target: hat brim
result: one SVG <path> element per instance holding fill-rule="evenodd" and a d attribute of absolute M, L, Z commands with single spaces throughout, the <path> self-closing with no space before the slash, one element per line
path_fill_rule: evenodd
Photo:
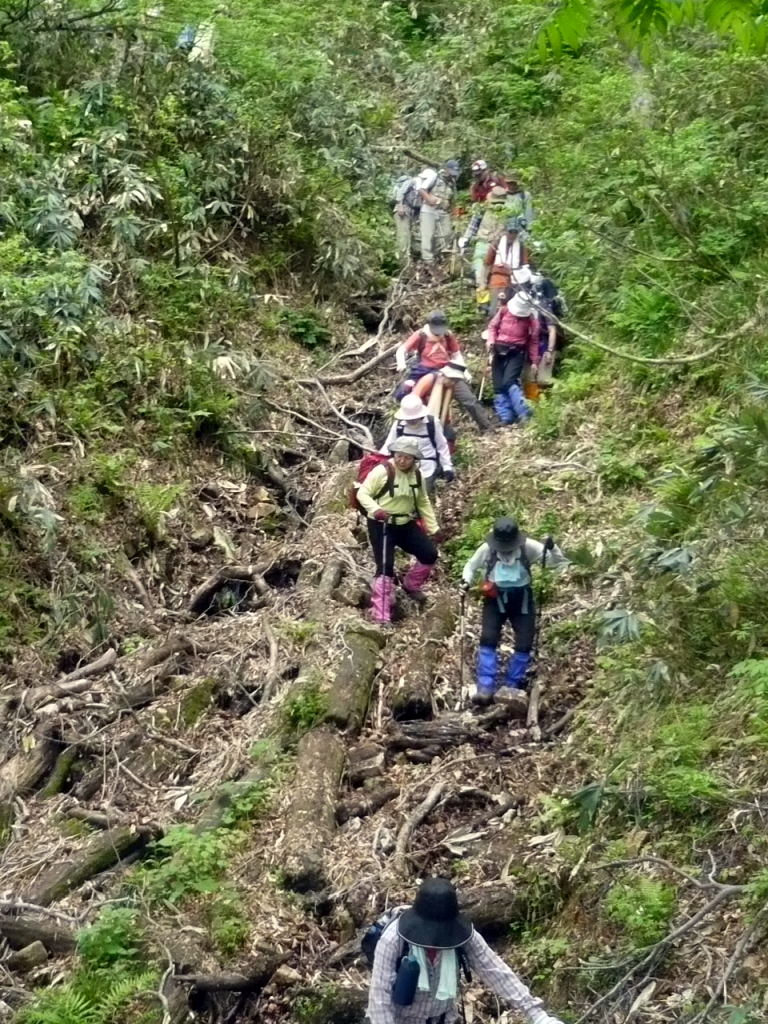
<path fill-rule="evenodd" d="M 446 377 L 453 379 L 457 379 L 461 378 L 465 376 L 465 370 L 454 369 L 449 367 L 442 367 L 441 373 Z"/>
<path fill-rule="evenodd" d="M 460 914 L 449 922 L 429 920 L 423 917 L 411 908 L 402 913 L 398 920 L 398 934 L 405 941 L 413 945 L 433 949 L 455 949 L 464 945 L 471 939 L 473 932 L 473 925 L 465 916 Z"/>
<path fill-rule="evenodd" d="M 412 421 L 425 418 L 424 417 L 429 413 L 425 405 L 421 411 L 406 413 L 399 410 L 398 419 L 408 421 Z"/>
<path fill-rule="evenodd" d="M 518 532 L 513 540 L 507 541 L 499 541 L 492 531 L 486 536 L 486 542 L 491 549 L 499 552 L 506 553 L 512 552 L 520 546 L 520 534 Z"/>
<path fill-rule="evenodd" d="M 430 330 L 434 335 L 439 337 L 443 336 L 449 332 L 449 328 L 448 324 L 439 324 L 429 323 L 428 325 Z"/>

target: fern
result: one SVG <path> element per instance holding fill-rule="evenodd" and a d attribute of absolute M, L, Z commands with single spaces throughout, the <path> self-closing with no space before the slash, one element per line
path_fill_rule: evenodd
<path fill-rule="evenodd" d="M 158 985 L 158 973 L 154 970 L 149 970 L 140 974 L 126 977 L 114 983 L 99 1003 L 99 1024 L 118 1024 L 126 1018 L 125 1014 L 121 1012 L 139 993 L 151 993 Z"/>
<path fill-rule="evenodd" d="M 60 989 L 53 989 L 42 993 L 33 1006 L 23 1008 L 16 1019 L 16 1024 L 101 1024 L 102 1019 L 96 1007 L 92 1005 L 86 996 L 73 990 L 72 984 Z"/>

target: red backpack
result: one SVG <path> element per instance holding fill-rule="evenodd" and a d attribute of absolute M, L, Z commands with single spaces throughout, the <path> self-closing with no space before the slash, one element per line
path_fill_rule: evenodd
<path fill-rule="evenodd" d="M 358 498 L 358 489 L 373 469 L 380 465 L 385 464 L 387 471 L 387 479 L 380 491 L 372 497 L 377 501 L 388 490 L 391 497 L 394 493 L 395 468 L 390 461 L 391 456 L 378 452 L 368 452 L 363 457 L 360 462 L 356 479 L 349 492 L 349 506 L 367 516 L 367 512 L 360 504 Z M 416 483 L 413 488 L 414 492 L 414 507 L 416 504 L 416 497 L 421 488 L 422 482 L 421 474 L 417 466 L 415 470 L 416 478 Z"/>

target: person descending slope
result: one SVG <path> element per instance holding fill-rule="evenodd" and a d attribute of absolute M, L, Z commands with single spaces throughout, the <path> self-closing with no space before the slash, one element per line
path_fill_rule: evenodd
<path fill-rule="evenodd" d="M 490 294 L 490 313 L 494 316 L 498 307 L 498 296 L 500 291 L 508 290 L 513 283 L 512 274 L 529 263 L 529 254 L 524 241 L 524 230 L 518 218 L 511 218 L 507 223 L 505 232 L 497 243 L 490 246 L 485 258 L 486 267 L 490 267 L 490 279 L 488 283 Z"/>
<path fill-rule="evenodd" d="M 491 357 L 491 370 L 495 394 L 494 407 L 503 425 L 530 418 L 531 410 L 524 398 L 521 380 L 527 357 L 530 362 L 530 376 L 535 379 L 539 361 L 539 323 L 529 299 L 521 294 L 516 294 L 508 302 L 504 291 L 499 294 L 500 308 L 489 324 L 486 344 Z M 527 277 L 521 270 L 518 276 Z"/>
<path fill-rule="evenodd" d="M 505 187 L 494 186 L 483 203 L 477 204 L 470 222 L 458 242 L 460 251 L 464 252 L 476 235 L 473 257 L 473 266 L 476 288 L 476 299 L 480 312 L 487 314 L 491 305 L 488 287 L 489 268 L 486 264 L 486 257 L 491 246 L 498 243 L 505 231 L 506 225 L 510 218 L 510 211 L 507 206 L 508 193 Z"/>
<path fill-rule="evenodd" d="M 397 415 L 386 440 L 380 451 L 385 454 L 391 454 L 391 443 L 402 437 L 415 441 L 418 446 L 420 455 L 419 469 L 424 480 L 428 496 L 433 497 L 438 467 L 438 461 L 443 476 L 447 482 L 452 482 L 455 476 L 450 452 L 440 419 L 430 414 L 421 399 L 416 394 L 409 394 L 402 399 Z"/>
<path fill-rule="evenodd" d="M 530 231 L 535 219 L 535 211 L 531 194 L 523 189 L 518 180 L 516 175 L 513 175 L 508 182 L 510 215 L 520 217 L 523 228 Z"/>
<path fill-rule="evenodd" d="M 447 160 L 439 172 L 427 167 L 416 179 L 416 187 L 422 201 L 420 212 L 421 252 L 424 263 L 430 266 L 443 254 L 450 249 L 452 232 L 451 212 L 455 204 L 456 196 L 455 180 L 459 174 L 459 166 L 457 160 Z"/>
<path fill-rule="evenodd" d="M 415 226 L 419 220 L 422 198 L 417 186 L 417 179 L 403 174 L 394 185 L 392 198 L 394 202 L 394 219 L 396 239 L 397 257 L 402 263 L 412 258 L 412 239 Z"/>
<path fill-rule="evenodd" d="M 531 582 L 531 564 L 537 560 L 550 565 L 564 564 L 567 560 L 557 546 L 549 547 L 526 537 L 512 518 L 503 517 L 496 520 L 485 541 L 463 567 L 461 589 L 468 592 L 477 573 L 483 571 L 483 580 L 480 589 L 483 598 L 482 625 L 477 660 L 477 689 L 474 699 L 477 703 L 488 704 L 497 690 L 498 649 L 504 620 L 509 619 L 514 631 L 515 651 L 507 667 L 503 686 L 522 690 L 534 640 L 536 612 Z"/>
<path fill-rule="evenodd" d="M 427 878 L 420 884 L 413 906 L 402 910 L 386 925 L 375 943 L 367 1015 L 370 1024 L 453 1024 L 457 1019 L 456 1001 L 462 972 L 470 980 L 472 971 L 500 999 L 508 1003 L 523 1014 L 530 1024 L 562 1024 L 559 1020 L 549 1015 L 520 979 L 474 929 L 469 919 L 460 913 L 457 893 L 453 884 L 447 878 Z"/>
<path fill-rule="evenodd" d="M 492 429 L 492 423 L 482 404 L 470 386 L 470 379 L 462 353 L 458 353 L 441 371 L 446 385 L 450 390 L 454 399 L 471 416 L 481 433 Z"/>
<path fill-rule="evenodd" d="M 481 203 L 488 198 L 494 187 L 501 186 L 506 193 L 507 184 L 503 176 L 490 170 L 486 161 L 481 158 L 472 163 L 471 169 L 473 177 L 473 182 L 470 190 L 471 198 L 474 203 Z"/>
<path fill-rule="evenodd" d="M 398 370 L 405 371 L 407 367 L 406 359 L 409 353 L 416 353 L 418 358 L 417 364 L 411 369 L 406 380 L 396 390 L 396 396 L 399 400 L 411 391 L 423 398 L 429 391 L 436 373 L 461 353 L 458 339 L 450 330 L 446 316 L 442 310 L 437 309 L 430 312 L 425 326 L 411 335 L 396 351 L 396 361 Z"/>
<path fill-rule="evenodd" d="M 373 468 L 357 490 L 357 502 L 366 513 L 368 533 L 376 564 L 372 596 L 372 618 L 379 623 L 390 623 L 395 590 L 394 573 L 395 548 L 399 547 L 416 559 L 403 580 L 403 587 L 415 601 L 424 601 L 424 596 L 420 589 L 429 578 L 439 554 L 433 539 L 438 532 L 437 520 L 423 480 L 417 466 L 420 453 L 419 445 L 415 439 L 402 437 L 389 444 L 392 459 Z M 426 532 L 417 523 L 416 519 L 423 519 Z"/>

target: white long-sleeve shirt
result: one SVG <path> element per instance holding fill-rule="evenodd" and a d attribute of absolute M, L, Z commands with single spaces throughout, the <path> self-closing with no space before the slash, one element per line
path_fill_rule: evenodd
<path fill-rule="evenodd" d="M 395 420 L 385 441 L 380 450 L 383 454 L 390 454 L 389 446 L 393 443 L 398 436 L 398 426 L 403 425 L 404 429 L 399 436 L 414 439 L 418 444 L 421 456 L 419 466 L 422 476 L 426 479 L 430 478 L 435 474 L 437 466 L 437 459 L 444 471 L 453 471 L 451 455 L 441 422 L 438 417 L 434 417 L 435 435 L 435 447 L 430 439 L 426 420 Z"/>
<path fill-rule="evenodd" d="M 483 543 L 466 563 L 462 572 L 462 580 L 471 586 L 477 573 L 482 570 L 484 575 L 487 570 L 491 556 L 491 548 L 487 543 Z M 525 555 L 530 565 L 541 564 L 545 549 L 543 544 L 530 538 L 525 539 Z M 563 565 L 567 563 L 567 559 L 559 547 L 555 547 L 546 553 L 545 564 L 549 566 Z M 503 563 L 516 560 L 518 556 L 518 550 L 508 553 L 499 552 L 498 561 Z"/>
<path fill-rule="evenodd" d="M 440 952 L 434 964 L 428 964 L 430 991 L 417 991 L 411 1006 L 395 1006 L 392 997 L 398 962 L 404 944 L 398 934 L 397 923 L 393 922 L 382 934 L 376 946 L 369 996 L 367 1015 L 370 1024 L 424 1024 L 429 1020 L 436 1020 L 445 1012 L 447 1024 L 451 1024 L 457 1017 L 454 1000 L 438 1000 L 435 995 L 440 975 Z M 516 974 L 485 942 L 476 931 L 463 948 L 470 968 L 485 985 L 499 997 L 523 1013 L 531 1024 L 562 1024 L 558 1019 L 550 1016 L 542 1007 L 541 1000 L 535 997 Z"/>

